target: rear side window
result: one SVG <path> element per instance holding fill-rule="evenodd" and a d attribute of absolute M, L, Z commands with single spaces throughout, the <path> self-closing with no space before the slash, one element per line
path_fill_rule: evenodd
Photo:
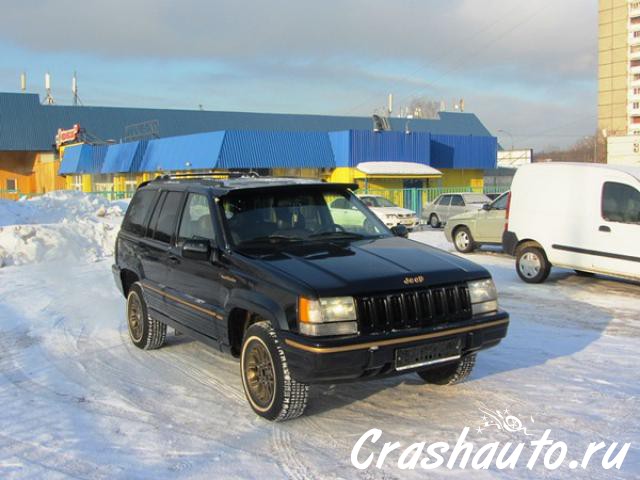
<path fill-rule="evenodd" d="M 452 195 L 451 206 L 465 206 L 465 204 L 464 200 L 461 195 L 454 195 L 453 197 Z"/>
<path fill-rule="evenodd" d="M 145 230 L 147 217 L 149 212 L 153 206 L 157 191 L 153 190 L 139 190 L 134 196 L 130 204 L 125 218 L 122 225 L 122 230 L 138 235 L 143 235 Z"/>
<path fill-rule="evenodd" d="M 167 192 L 164 196 L 164 201 L 159 205 L 154 212 L 153 217 L 150 223 L 150 229 L 149 236 L 159 241 L 166 243 L 170 243 L 176 227 L 177 219 L 179 215 L 181 203 L 183 196 L 182 192 Z"/>
<path fill-rule="evenodd" d="M 636 224 L 640 223 L 640 192 L 636 189 L 628 185 L 614 182 L 606 182 L 603 187 L 602 202 L 602 218 L 608 221 L 623 223 L 632 223 Z"/>

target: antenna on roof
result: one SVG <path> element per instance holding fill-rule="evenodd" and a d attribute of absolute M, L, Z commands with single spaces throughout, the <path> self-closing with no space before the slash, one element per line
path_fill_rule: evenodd
<path fill-rule="evenodd" d="M 46 96 L 43 102 L 45 104 L 49 105 L 53 105 L 55 102 L 51 94 L 51 77 L 48 71 L 45 75 L 45 84 Z"/>
<path fill-rule="evenodd" d="M 26 93 L 27 83 L 27 79 L 26 72 L 22 72 L 20 76 L 20 86 L 22 93 Z"/>
<path fill-rule="evenodd" d="M 391 93 L 389 93 L 388 98 L 388 102 L 387 111 L 388 115 L 386 116 L 390 117 L 393 111 L 393 94 Z"/>

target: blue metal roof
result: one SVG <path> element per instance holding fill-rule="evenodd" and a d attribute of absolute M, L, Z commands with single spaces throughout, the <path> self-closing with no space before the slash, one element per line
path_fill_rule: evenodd
<path fill-rule="evenodd" d="M 131 142 L 122 144 L 110 145 L 105 156 L 104 162 L 101 169 L 101 173 L 118 173 L 131 171 L 132 163 L 139 146 L 140 142 Z"/>
<path fill-rule="evenodd" d="M 163 171 L 177 171 L 197 169 L 210 169 L 215 168 L 225 136 L 225 131 L 212 132 L 159 139 L 149 141 L 138 171 L 150 172 Z"/>
<path fill-rule="evenodd" d="M 108 148 L 106 145 L 95 146 L 95 145 L 82 144 L 65 148 L 59 171 L 59 175 L 82 174 L 93 174 L 100 173 Z"/>
<path fill-rule="evenodd" d="M 275 131 L 227 131 L 216 167 L 221 169 L 262 168 L 335 168 L 334 156 L 328 134 L 324 132 Z"/>
<path fill-rule="evenodd" d="M 103 140 L 119 140 L 123 137 L 126 126 L 151 120 L 159 121 L 159 137 L 167 137 L 225 130 L 312 131 L 323 132 L 350 130 L 372 130 L 372 120 L 367 117 L 356 117 L 209 111 L 79 106 L 41 105 L 38 94 L 0 93 L 0 151 L 18 150 L 27 151 L 51 151 L 58 128 L 69 128 L 75 124 L 79 124 L 93 135 Z M 473 113 L 440 112 L 439 119 L 427 120 L 415 119 L 410 121 L 409 128 L 415 132 L 427 132 L 440 135 L 463 135 L 486 136 L 491 134 Z M 406 119 L 391 117 L 390 122 L 393 131 L 404 132 Z"/>

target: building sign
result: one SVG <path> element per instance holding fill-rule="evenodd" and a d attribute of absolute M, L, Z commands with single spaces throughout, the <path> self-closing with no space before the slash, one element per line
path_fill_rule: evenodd
<path fill-rule="evenodd" d="M 517 168 L 523 165 L 532 163 L 533 154 L 533 150 L 529 149 L 525 150 L 499 150 L 497 157 L 497 168 Z"/>
<path fill-rule="evenodd" d="M 59 148 L 61 145 L 77 141 L 80 133 L 80 124 L 75 124 L 72 128 L 67 130 L 59 129 L 56 136 L 56 146 Z"/>

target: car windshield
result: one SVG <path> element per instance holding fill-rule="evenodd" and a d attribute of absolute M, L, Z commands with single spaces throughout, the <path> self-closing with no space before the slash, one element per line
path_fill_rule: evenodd
<path fill-rule="evenodd" d="M 489 203 L 491 200 L 483 194 L 465 194 L 464 197 L 466 203 Z"/>
<path fill-rule="evenodd" d="M 284 189 L 280 190 L 255 192 L 248 191 L 232 193 L 222 198 L 222 205 L 226 226 L 234 246 L 239 248 L 261 246 L 284 245 L 305 242 L 314 242 L 369 239 L 392 235 L 380 220 L 360 203 L 354 195 L 347 191 L 335 190 Z"/>
<path fill-rule="evenodd" d="M 380 208 L 395 208 L 397 207 L 394 203 L 387 199 L 383 197 L 371 196 L 365 196 L 360 199 L 369 207 Z"/>

